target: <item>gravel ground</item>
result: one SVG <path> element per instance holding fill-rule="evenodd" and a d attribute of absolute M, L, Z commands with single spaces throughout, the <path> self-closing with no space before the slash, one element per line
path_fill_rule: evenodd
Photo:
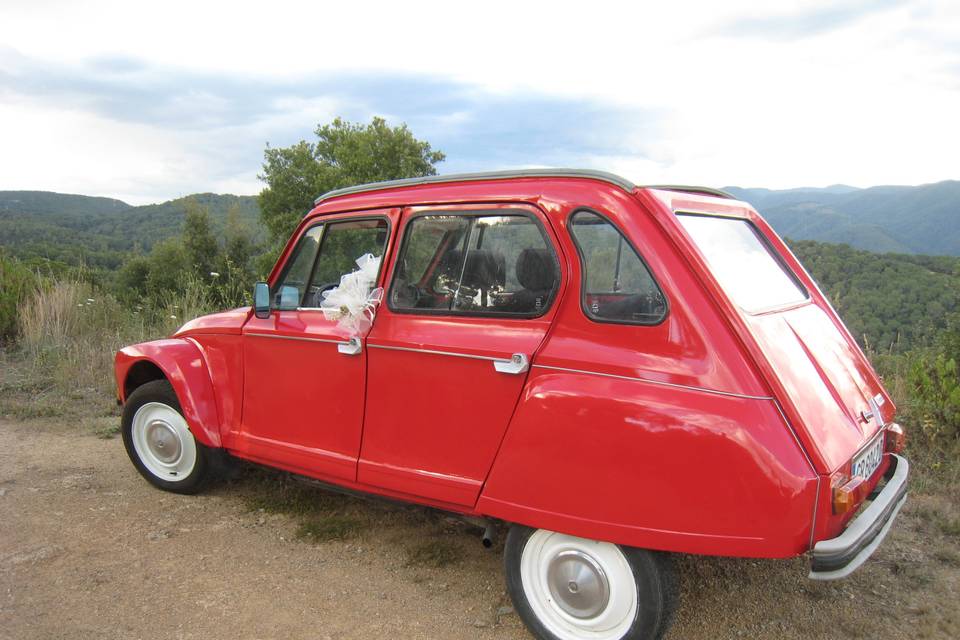
<path fill-rule="evenodd" d="M 223 483 L 200 496 L 186 497 L 156 491 L 136 474 L 118 438 L 102 440 L 76 427 L 44 418 L 20 422 L 0 420 L 0 638 L 114 638 L 212 639 L 280 638 L 530 638 L 510 607 L 502 579 L 500 549 L 483 549 L 478 533 L 430 512 L 361 501 L 338 504 L 337 512 L 349 511 L 358 529 L 345 540 L 310 542 L 297 537 L 302 514 L 254 508 L 264 483 L 277 483 L 270 475 L 248 471 L 237 481 Z M 960 539 L 939 525 L 943 515 L 960 513 L 957 496 L 914 495 L 874 559 L 847 581 L 819 584 L 806 580 L 806 560 L 768 561 L 681 557 L 681 604 L 669 639 L 716 640 L 727 638 L 959 638 L 960 630 Z M 336 499 L 317 488 L 318 501 Z"/>

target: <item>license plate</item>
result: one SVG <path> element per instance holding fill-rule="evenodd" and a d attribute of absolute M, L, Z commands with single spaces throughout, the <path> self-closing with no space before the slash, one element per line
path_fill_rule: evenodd
<path fill-rule="evenodd" d="M 884 445 L 883 432 L 881 431 L 870 445 L 859 455 L 853 461 L 851 472 L 851 476 L 855 477 L 859 476 L 865 479 L 869 479 L 881 464 L 884 450 Z"/>

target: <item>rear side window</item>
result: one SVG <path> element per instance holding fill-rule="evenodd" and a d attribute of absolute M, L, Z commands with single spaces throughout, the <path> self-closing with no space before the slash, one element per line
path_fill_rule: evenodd
<path fill-rule="evenodd" d="M 540 225 L 528 215 L 505 213 L 501 215 L 424 215 L 412 219 L 408 225 L 389 295 L 391 309 L 402 311 L 460 313 L 474 315 L 514 315 L 530 317 L 542 314 L 549 306 L 557 289 L 559 277 L 557 258 Z"/>
<path fill-rule="evenodd" d="M 720 285 L 737 305 L 751 313 L 804 301 L 808 297 L 806 291 L 778 258 L 766 241 L 749 221 L 743 219 L 689 214 L 678 214 L 678 218 L 706 259 L 710 269 Z"/>
<path fill-rule="evenodd" d="M 572 216 L 570 230 L 580 254 L 583 271 L 581 287 L 582 291 L 582 305 L 586 314 L 594 320 L 637 324 L 657 324 L 665 317 L 667 308 L 665 297 L 644 263 L 637 253 L 616 227 L 603 217 L 591 211 L 579 211 Z"/>

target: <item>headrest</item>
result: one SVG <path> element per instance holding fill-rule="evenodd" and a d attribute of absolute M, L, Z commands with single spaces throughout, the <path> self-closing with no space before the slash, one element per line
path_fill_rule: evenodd
<path fill-rule="evenodd" d="M 462 285 L 467 287 L 488 289 L 505 285 L 505 261 L 502 254 L 484 250 L 471 250 L 467 252 L 467 263 L 463 266 Z M 442 268 L 447 275 L 453 279 L 459 278 L 460 274 L 455 271 L 460 268 L 462 254 L 462 250 L 453 250 L 444 255 Z"/>
<path fill-rule="evenodd" d="M 546 249 L 527 248 L 521 251 L 516 264 L 516 275 L 519 282 L 526 290 L 543 291 L 552 289 L 556 281 L 556 266 L 550 251 Z"/>

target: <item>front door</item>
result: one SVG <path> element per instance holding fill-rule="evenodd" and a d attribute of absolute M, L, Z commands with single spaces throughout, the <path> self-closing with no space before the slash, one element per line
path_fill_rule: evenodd
<path fill-rule="evenodd" d="M 485 206 L 427 207 L 405 210 L 402 246 L 389 276 L 390 285 L 367 344 L 369 387 L 358 481 L 397 492 L 460 505 L 474 505 L 495 456 L 525 381 L 529 364 L 550 326 L 560 285 L 560 261 L 548 221 L 537 208 L 521 205 L 489 205 Z"/>
<path fill-rule="evenodd" d="M 338 325 L 338 320 L 327 319 L 319 308 L 323 293 L 338 285 L 341 276 L 357 269 L 356 260 L 368 253 L 383 259 L 388 247 L 389 230 L 399 219 L 399 211 L 392 210 L 326 218 L 303 230 L 283 269 L 271 287 L 271 298 L 275 303 L 295 289 L 299 308 L 273 311 L 268 319 L 251 318 L 243 329 L 244 393 L 241 427 L 230 447 L 243 457 L 320 478 L 355 480 L 357 460 L 360 448 L 367 363 L 362 334 L 356 335 Z"/>

